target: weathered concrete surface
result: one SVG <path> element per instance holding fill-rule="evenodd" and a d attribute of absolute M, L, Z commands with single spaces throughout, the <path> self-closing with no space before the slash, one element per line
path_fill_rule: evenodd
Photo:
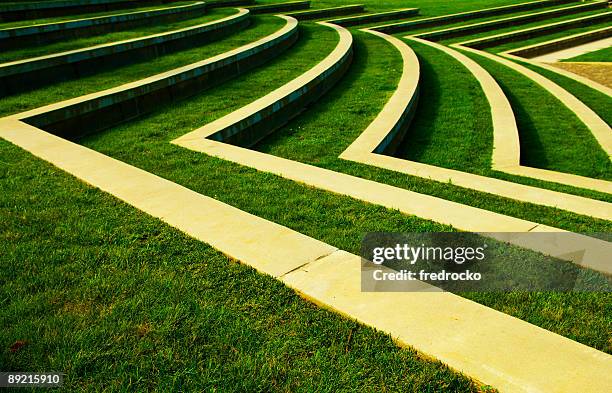
<path fill-rule="evenodd" d="M 105 128 L 154 110 L 160 106 L 199 92 L 243 73 L 271 59 L 292 45 L 298 37 L 297 21 L 289 17 L 281 17 L 286 20 L 286 25 L 276 32 L 254 42 L 202 61 L 128 84 L 10 116 L 9 118 L 21 120 L 35 126 L 43 128 L 63 137 L 73 138 Z"/>
<path fill-rule="evenodd" d="M 265 4 L 247 7 L 250 10 L 251 14 L 277 13 L 281 13 L 289 11 L 300 10 L 306 9 L 310 8 L 310 1 L 308 0 L 306 1 L 292 1 L 288 2 L 276 3 Z"/>
<path fill-rule="evenodd" d="M 550 10 L 533 13 L 472 24 L 423 33 L 416 35 L 420 38 L 426 39 L 430 41 L 437 41 L 459 37 L 471 34 L 486 32 L 501 28 L 510 27 L 567 15 L 570 15 L 587 11 L 607 8 L 607 0 L 582 4 Z"/>
<path fill-rule="evenodd" d="M 226 36 L 246 27 L 250 22 L 249 10 L 239 9 L 238 13 L 221 19 L 177 30 L 124 41 L 106 44 L 24 60 L 0 64 L 0 96 L 12 94 L 55 82 L 91 74 L 121 65 L 160 56 L 166 53 L 198 45 Z"/>
<path fill-rule="evenodd" d="M 364 11 L 364 4 L 356 4 L 350 5 L 336 7 L 316 9 L 312 10 L 288 13 L 286 14 L 299 20 L 307 20 L 318 19 L 331 18 L 336 16 L 343 15 L 359 13 Z"/>
<path fill-rule="evenodd" d="M 4 29 L 0 29 L 0 48 L 17 48 L 24 45 L 41 44 L 70 38 L 90 36 L 102 33 L 121 30 L 155 22 L 170 22 L 199 16 L 205 13 L 206 4 L 202 1 L 192 4 L 173 7 L 168 7 L 152 10 L 125 13 L 53 23 L 41 24 L 29 26 Z"/>
<path fill-rule="evenodd" d="M 330 20 L 327 22 L 346 27 L 364 24 L 408 17 L 418 15 L 420 9 L 416 8 L 407 8 L 399 10 L 369 14 Z"/>
<path fill-rule="evenodd" d="M 389 34 L 408 31 L 414 29 L 418 29 L 428 27 L 440 26 L 480 18 L 492 16 L 503 15 L 516 12 L 541 8 L 547 7 L 559 4 L 574 2 L 576 0 L 539 0 L 519 4 L 489 8 L 446 15 L 435 17 L 425 18 L 412 21 L 400 22 L 373 27 L 370 29 Z"/>
<path fill-rule="evenodd" d="M 352 59 L 353 49 L 353 41 L 351 33 L 343 27 L 319 21 L 319 24 L 324 25 L 336 30 L 339 35 L 339 41 L 334 50 L 324 59 L 311 69 L 284 85 L 248 105 L 202 127 L 176 139 L 171 142 L 180 145 L 189 141 L 207 138 L 249 148 L 303 111 L 304 107 L 318 99 L 339 80 L 348 68 Z"/>

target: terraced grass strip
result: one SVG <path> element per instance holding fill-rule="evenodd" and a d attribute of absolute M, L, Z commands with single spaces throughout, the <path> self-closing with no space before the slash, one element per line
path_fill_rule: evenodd
<path fill-rule="evenodd" d="M 531 23 L 555 17 L 565 16 L 587 11 L 607 8 L 607 0 L 560 8 L 522 15 L 472 24 L 455 27 L 423 33 L 416 35 L 420 38 L 432 41 L 438 41 L 465 36 L 470 34 L 486 32 L 505 27 L 514 27 L 518 25 Z"/>
<path fill-rule="evenodd" d="M 601 49 L 593 52 L 587 53 L 574 57 L 567 59 L 563 59 L 563 61 L 578 62 L 612 62 L 612 48 L 604 48 L 606 49 Z"/>
<path fill-rule="evenodd" d="M 420 67 L 415 53 L 401 40 L 376 31 L 370 32 L 388 41 L 402 54 L 403 70 L 397 89 L 380 113 L 356 140 L 340 154 L 340 158 L 445 183 L 450 183 L 463 187 L 532 203 L 561 208 L 577 213 L 612 220 L 612 206 L 608 203 L 514 183 L 413 161 L 389 156 L 396 151 L 402 141 L 409 146 L 414 143 L 409 139 L 403 140 L 416 109 L 419 91 Z M 445 138 L 443 143 L 445 151 L 449 151 L 450 145 L 453 157 L 458 149 L 450 140 Z M 453 132 L 457 133 L 456 122 L 453 122 Z M 480 147 L 471 141 L 469 146 L 476 145 L 475 150 Z M 433 90 L 427 86 L 424 91 L 429 92 Z M 423 105 L 431 105 L 427 100 Z M 432 128 L 428 127 L 430 133 Z"/>
<path fill-rule="evenodd" d="M 172 146 L 168 141 L 251 101 L 264 91 L 270 91 L 291 77 L 286 74 L 305 66 L 302 59 L 316 59 L 318 55 L 332 50 L 335 42 L 324 50 L 312 44 L 330 40 L 317 34 L 301 49 L 309 50 L 299 56 L 285 56 L 272 64 L 192 99 L 175 104 L 159 113 L 86 138 L 83 143 L 90 147 L 181 184 L 195 191 L 209 195 L 251 213 L 279 223 L 343 249 L 358 253 L 360 240 L 367 231 L 429 231 L 447 227 L 350 199 L 311 188 L 258 171 Z M 350 74 L 308 111 L 294 121 L 299 132 L 293 138 L 303 153 L 311 152 L 314 138 L 323 148 L 314 152 L 316 165 L 327 159 L 326 154 L 341 147 L 345 139 L 360 128 L 362 123 L 367 121 L 372 105 L 376 114 L 381 92 L 396 88 L 394 83 L 376 83 L 361 73 L 364 58 L 360 57 L 357 70 L 349 70 Z M 609 351 L 607 343 L 607 319 L 597 311 L 606 305 L 606 297 L 600 294 L 589 297 L 563 293 L 520 297 L 500 294 L 477 297 L 480 301 L 586 344 Z M 540 206 L 536 207 L 461 189 L 448 184 L 434 189 L 449 198 L 466 197 L 461 203 L 480 202 L 485 209 L 499 205 L 511 214 L 521 215 L 530 210 L 535 221 L 541 219 L 567 226 L 568 220 L 577 228 L 590 231 L 605 227 L 610 222 L 584 218 Z M 375 52 L 382 56 L 368 57 L 368 64 L 377 64 L 375 75 L 384 74 L 395 67 L 390 60 L 394 53 L 381 45 Z M 370 178 L 377 173 L 379 182 L 393 182 L 393 176 L 382 177 L 381 169 L 363 166 L 359 173 L 351 166 L 338 160 L 335 171 L 345 171 Z M 416 191 L 422 191 L 434 186 L 434 182 L 422 181 Z M 337 102 L 338 88 L 353 101 Z M 302 116 L 318 119 L 315 125 L 301 121 Z M 380 87 L 374 91 L 363 88 L 363 84 Z M 395 179 L 410 180 L 409 176 L 398 175 Z M 456 189 L 456 196 L 443 191 Z M 363 54 L 364 50 L 361 46 L 356 52 Z M 305 26 L 305 32 L 311 31 L 311 26 Z M 407 183 L 395 183 L 404 188 Z"/>
<path fill-rule="evenodd" d="M 607 162 L 600 160 L 601 164 L 603 168 L 600 176 L 606 180 L 610 177 L 606 172 L 609 166 L 612 155 L 612 131 L 606 122 L 602 119 L 590 108 L 570 93 L 550 80 L 531 70 L 507 59 L 482 51 L 475 50 L 459 44 L 455 46 L 497 62 L 529 78 L 550 93 L 577 116 L 580 120 L 589 130 L 601 148 L 606 154 L 608 158 Z"/>
<path fill-rule="evenodd" d="M 546 63 L 532 60 L 512 55 L 506 52 L 500 55 L 524 65 L 533 71 L 540 73 L 571 92 L 599 114 L 608 124 L 612 124 L 612 112 L 610 109 L 610 103 L 612 99 L 612 88 L 585 77 Z"/>
<path fill-rule="evenodd" d="M 474 11 L 470 11 L 421 19 L 413 21 L 400 22 L 379 26 L 372 27 L 371 29 L 377 31 L 389 34 L 399 33 L 411 30 L 429 27 L 439 26 L 492 16 L 504 15 L 506 14 L 535 9 L 548 7 L 556 5 L 574 2 L 574 0 L 543 0 L 517 4 L 483 9 Z"/>
<path fill-rule="evenodd" d="M 23 45 L 42 44 L 70 38 L 90 36 L 106 32 L 116 31 L 154 22 L 164 22 L 175 21 L 200 16 L 205 12 L 207 5 L 203 2 L 197 2 L 192 4 L 141 11 L 132 12 L 52 23 L 34 25 L 30 26 L 0 29 L 0 48 L 17 48 Z"/>
<path fill-rule="evenodd" d="M 353 14 L 363 12 L 365 8 L 363 4 L 356 4 L 352 5 L 348 5 L 335 7 L 315 9 L 311 10 L 288 13 L 286 14 L 299 20 L 308 20 L 328 18 L 332 18 L 336 16 Z"/>
<path fill-rule="evenodd" d="M 145 390 L 153 386 L 162 391 L 230 391 L 234 389 L 284 391 L 314 390 L 324 385 L 330 389 L 374 392 L 389 389 L 410 391 L 451 389 L 457 393 L 480 392 L 480 388 L 465 377 L 451 371 L 440 363 L 423 360 L 411 349 L 400 349 L 388 336 L 306 302 L 280 282 L 233 261 L 211 247 L 80 181 L 1 139 L 0 154 L 5 164 L 0 167 L 0 234 L 9 240 L 0 256 L 0 299 L 0 346 L 7 349 L 18 340 L 28 342 L 20 351 L 0 351 L 0 363 L 6 369 L 62 370 L 66 374 L 63 389 L 77 391 L 85 386 L 91 390 Z M 172 356 L 150 356 L 151 352 L 172 351 Z M 114 367 L 108 367 L 110 357 Z"/>
<path fill-rule="evenodd" d="M 612 36 L 612 27 L 608 26 L 605 27 L 563 37 L 516 48 L 502 52 L 505 54 L 521 57 L 528 59 L 541 56 L 550 53 L 570 48 Z"/>
<path fill-rule="evenodd" d="M 332 87 L 344 74 L 350 65 L 353 54 L 353 41 L 351 33 L 343 27 L 319 21 L 320 25 L 333 29 L 339 34 L 340 38 L 337 46 L 329 55 L 314 67 L 286 84 L 244 107 L 181 137 L 171 142 L 183 147 L 189 148 L 193 145 L 198 146 L 201 140 L 206 138 L 245 147 L 251 147 L 304 110 L 306 106 L 319 98 Z"/>
<path fill-rule="evenodd" d="M 274 33 L 256 41 L 205 60 L 147 78 L 136 82 L 14 115 L 8 118 L 18 119 L 53 131 L 59 135 L 74 138 L 89 132 L 94 132 L 149 112 L 170 101 L 189 96 L 241 74 L 269 60 L 291 46 L 298 38 L 297 22 L 294 18 L 281 16 L 286 21 L 285 26 Z"/>
<path fill-rule="evenodd" d="M 168 72 L 219 55 L 223 53 L 248 44 L 274 33 L 283 27 L 286 23 L 283 19 L 271 16 L 258 16 L 252 18 L 253 22 L 249 27 L 228 37 L 210 44 L 165 55 L 149 61 L 132 64 L 104 71 L 91 75 L 46 86 L 35 90 L 6 97 L 0 98 L 0 113 L 2 117 L 23 112 L 54 103 L 60 102 L 138 81 L 164 72 Z"/>
<path fill-rule="evenodd" d="M 240 9 L 236 14 L 214 21 L 178 30 L 130 40 L 107 44 L 71 51 L 8 63 L 0 64 L 0 95 L 6 95 L 34 88 L 57 81 L 90 74 L 100 69 L 128 63 L 158 56 L 166 52 L 199 44 L 226 36 L 246 27 L 250 22 L 250 16 L 248 10 Z"/>
<path fill-rule="evenodd" d="M 428 356 L 438 359 L 478 380 L 505 390 L 524 391 L 524 387 L 548 390 L 571 386 L 598 390 L 612 383 L 609 355 L 557 335 L 447 292 L 366 293 L 361 290 L 361 258 L 209 198 L 152 174 L 16 121 L 2 122 L 1 136 L 92 185 L 171 225 L 195 238 L 206 242 L 231 257 L 277 278 L 312 301 L 388 333 L 402 345 L 409 345 Z M 432 333 L 441 337 L 453 337 L 449 340 L 431 340 Z M 231 232 L 218 230 L 229 225 L 234 228 Z M 509 328 L 514 334 L 505 334 Z M 499 350 L 490 351 L 493 346 Z"/>
<path fill-rule="evenodd" d="M 207 1 L 206 2 L 208 7 L 212 8 L 229 7 L 236 7 L 249 6 L 255 4 L 255 0 L 209 0 Z"/>
<path fill-rule="evenodd" d="M 612 12 L 606 12 L 598 14 L 563 21 L 505 33 L 463 42 L 462 45 L 481 50 L 511 42 L 533 38 L 578 27 L 591 26 L 595 24 L 612 21 Z M 520 56 L 529 57 L 524 51 L 523 54 L 519 53 L 512 53 Z M 543 50 L 546 47 L 541 46 Z M 524 47 L 522 51 L 527 50 Z M 594 36 L 599 37 L 596 33 Z M 558 46 L 561 47 L 561 42 Z"/>
<path fill-rule="evenodd" d="M 59 0 L 61 1 L 38 2 L 34 1 L 14 4 L 0 5 L 0 21 L 8 21 L 40 18 L 61 15 L 76 14 L 86 12 L 91 12 L 106 11 L 124 8 L 131 8 L 135 6 L 146 4 L 161 4 L 163 0 L 70 0 Z"/>
<path fill-rule="evenodd" d="M 501 67 L 513 68 L 516 63 L 508 64 L 499 61 L 495 62 L 503 65 L 496 67 L 486 55 L 480 57 L 487 68 L 496 70 L 497 78 L 505 81 L 516 80 L 513 85 L 504 82 L 506 92 L 513 92 L 513 107 L 521 121 L 521 137 L 522 155 L 520 167 L 499 168 L 505 172 L 528 176 L 571 184 L 580 184 L 584 187 L 610 192 L 609 172 L 610 162 L 609 156 L 597 145 L 592 128 L 590 131 L 580 124 L 579 116 L 583 117 L 591 115 L 592 109 L 582 113 L 561 107 L 555 116 L 550 116 L 550 109 L 558 104 L 559 95 L 543 92 L 539 97 L 539 105 L 526 106 L 520 102 L 529 102 L 533 95 L 525 90 L 529 84 L 517 80 L 524 74 L 514 70 L 510 73 L 503 72 Z M 567 114 L 563 125 L 568 128 L 562 140 L 558 139 L 559 117 L 563 113 Z M 569 173 L 554 172 L 541 169 L 544 166 Z M 594 178 L 587 178 L 570 174 L 577 172 Z M 578 149 L 583 149 L 582 153 L 572 158 Z M 477 56 L 487 52 L 470 51 Z M 602 120 L 597 116 L 596 125 L 601 124 Z M 578 101 L 575 97 L 571 96 L 566 99 Z M 591 159 L 587 162 L 582 158 L 587 156 Z M 547 79 L 541 83 L 553 83 Z M 532 91 L 536 87 L 532 85 L 528 88 Z M 519 94 L 520 101 L 514 94 Z M 567 142 L 575 138 L 573 143 Z M 602 133 L 607 125 L 602 127 Z M 547 106 L 542 104 L 548 102 Z M 546 111 L 547 115 L 541 112 Z"/>
<path fill-rule="evenodd" d="M 40 57 L 49 56 L 47 55 L 84 49 L 105 44 L 110 44 L 122 41 L 126 41 L 165 33 L 170 31 L 179 30 L 203 24 L 236 14 L 238 10 L 231 8 L 222 8 L 218 9 L 209 10 L 201 16 L 196 18 L 164 24 L 156 24 L 143 26 L 87 37 L 77 38 L 33 46 L 26 46 L 9 50 L 0 51 L 0 64 Z"/>

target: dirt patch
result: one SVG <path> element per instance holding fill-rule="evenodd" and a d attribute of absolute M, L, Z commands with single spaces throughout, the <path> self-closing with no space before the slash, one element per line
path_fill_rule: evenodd
<path fill-rule="evenodd" d="M 550 64 L 554 66 L 588 78 L 607 87 L 612 88 L 612 63 L 600 63 L 572 62 L 559 62 Z"/>

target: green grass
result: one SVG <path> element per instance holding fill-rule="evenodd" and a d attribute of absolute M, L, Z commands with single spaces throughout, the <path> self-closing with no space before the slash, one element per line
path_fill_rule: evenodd
<path fill-rule="evenodd" d="M 476 55 L 468 54 L 493 75 L 504 91 L 512 106 L 518 126 L 521 145 L 521 164 L 524 165 L 608 180 L 612 180 L 612 165 L 609 159 L 587 127 L 583 124 L 571 110 L 563 105 L 552 95 L 519 73 L 495 62 Z"/>
<path fill-rule="evenodd" d="M 211 248 L 80 182 L 5 142 L 0 142 L 0 235 L 8 247 L 0 257 L 0 346 L 0 363 L 13 370 L 58 370 L 66 373 L 71 390 L 129 390 L 310 391 L 317 390 L 438 392 L 478 390 L 470 382 L 437 364 L 421 360 L 414 352 L 398 349 L 388 337 L 306 303 L 280 283 L 225 258 Z M 265 66 L 186 101 L 174 103 L 155 113 L 81 140 L 85 145 L 251 213 L 286 226 L 350 252 L 358 252 L 363 234 L 376 231 L 403 232 L 450 231 L 449 227 L 309 187 L 285 179 L 171 145 L 169 141 L 246 104 L 301 74 L 330 52 L 338 38 L 325 28 L 305 23 L 298 44 Z M 398 53 L 381 39 L 354 30 L 356 42 L 354 62 L 346 75 L 328 94 L 257 147 L 261 151 L 474 206 L 574 231 L 611 232 L 612 223 L 541 206 L 536 206 L 338 159 L 338 155 L 366 128 L 396 88 L 402 63 Z M 611 294 L 543 293 L 469 294 L 464 296 L 611 354 Z M 8 114 L 120 84 L 214 55 L 280 28 L 272 17 L 261 17 L 254 27 L 215 43 L 148 62 L 0 100 L 0 112 Z M 436 1 L 366 1 L 370 10 L 419 6 L 426 16 L 508 4 L 508 1 L 469 1 L 458 3 Z M 461 145 L 460 154 L 474 165 L 484 165 L 488 156 L 473 154 L 473 147 Z M 611 196 L 528 180 L 522 181 L 607 200 Z M 314 1 L 313 6 L 335 6 L 353 1 Z M 484 130 L 485 118 L 469 119 L 462 120 Z M 8 348 L 19 339 L 27 344 L 14 353 Z M 460 80 L 462 90 L 472 88 L 474 80 Z M 484 149 L 489 142 L 479 136 L 472 141 Z M 433 57 L 429 69 L 438 67 Z"/>
<path fill-rule="evenodd" d="M 587 53 L 568 59 L 561 60 L 563 61 L 574 62 L 612 62 L 612 47 L 610 47 Z"/>
<path fill-rule="evenodd" d="M 490 112 L 481 110 L 489 106 L 478 82 L 463 65 L 448 55 L 434 48 L 411 41 L 406 41 L 418 56 L 421 71 L 419 103 L 413 121 L 402 145 L 398 151 L 398 156 L 404 158 L 433 165 L 486 175 L 490 175 L 491 159 L 493 147 L 493 133 Z"/>
<path fill-rule="evenodd" d="M 490 168 L 493 143 L 493 134 L 490 113 L 481 109 L 488 107 L 488 103 L 478 83 L 468 70 L 448 55 L 428 46 L 408 41 L 418 55 L 421 66 L 421 95 L 414 121 L 398 155 L 414 161 L 495 177 Z M 611 174 L 608 159 L 588 130 L 568 109 L 540 87 L 514 71 L 478 56 L 474 56 L 499 82 L 510 101 L 516 116 L 521 140 L 521 156 L 524 165 L 580 174 L 592 177 L 610 178 Z M 563 138 L 559 138 L 559 133 L 563 133 Z"/>
<path fill-rule="evenodd" d="M 445 44 L 449 44 L 487 37 L 494 35 L 516 31 L 535 27 L 548 24 L 571 20 L 584 17 L 609 12 L 605 9 L 597 9 L 599 10 L 582 11 L 567 15 L 559 16 L 531 22 L 514 22 L 511 27 L 497 28 L 490 28 L 486 31 L 475 33 L 465 33 L 461 36 L 451 38 L 440 41 Z M 570 6 L 573 4 L 567 4 L 560 7 L 554 7 L 554 9 L 563 8 Z M 545 10 L 534 10 L 533 13 L 537 13 Z M 507 17 L 511 17 L 515 15 L 508 15 Z"/>
<path fill-rule="evenodd" d="M 235 9 L 222 8 L 210 10 L 202 17 L 169 23 L 161 23 L 150 25 L 128 30 L 125 30 L 87 37 L 47 44 L 4 51 L 0 52 L 0 63 L 9 62 L 73 50 L 131 39 L 133 39 L 196 25 L 217 20 L 236 13 Z"/>
<path fill-rule="evenodd" d="M 247 28 L 219 41 L 202 46 L 182 51 L 115 69 L 110 69 L 90 76 L 58 83 L 32 91 L 0 98 L 0 115 L 4 116 L 20 112 L 94 92 L 110 88 L 141 79 L 209 58 L 235 48 L 252 42 L 271 34 L 284 26 L 285 22 L 279 18 L 269 16 L 253 17 L 253 23 Z"/>
<path fill-rule="evenodd" d="M 229 260 L 206 244 L 199 242 L 46 164 L 4 141 L 0 141 L 2 164 L 0 168 L 0 237 L 4 246 L 0 258 L 0 362 L 3 370 L 24 371 L 58 371 L 66 374 L 64 388 L 73 391 L 111 390 L 208 391 L 313 391 L 325 387 L 324 391 L 474 392 L 480 390 L 468 380 L 437 363 L 423 360 L 412 350 L 398 348 L 389 337 L 306 302 L 276 280 Z M 19 340 L 26 343 L 14 352 L 9 349 Z"/>
<path fill-rule="evenodd" d="M 96 12 L 80 14 L 75 14 L 44 18 L 32 19 L 18 21 L 4 22 L 0 23 L 0 29 L 29 26 L 39 24 L 57 23 L 66 21 L 112 15 L 134 12 L 144 11 L 170 7 L 174 7 L 184 5 L 193 4 L 197 1 L 184 1 L 180 2 L 170 3 L 166 5 L 160 4 L 142 7 L 138 7 L 126 9 L 120 9 L 100 12 Z M 5 5 L 1 1 L 0 5 Z"/>
<path fill-rule="evenodd" d="M 266 66 L 198 96 L 141 119 L 86 138 L 81 141 L 84 145 L 249 212 L 351 252 L 359 252 L 361 238 L 367 233 L 377 231 L 404 232 L 446 230 L 450 228 L 418 218 L 300 185 L 294 182 L 171 145 L 169 141 L 253 100 L 295 76 L 310 52 L 321 52 L 320 44 L 327 41 L 320 36 L 321 27 L 310 26 L 304 28 L 309 34 L 299 56 L 288 53 Z M 294 142 L 303 149 L 290 151 L 301 156 L 298 160 L 370 178 L 366 169 L 377 173 L 379 182 L 386 172 L 375 168 L 347 163 L 336 158 L 343 147 L 339 140 L 351 141 L 378 111 L 395 88 L 394 81 L 383 83 L 388 70 L 394 66 L 394 51 L 376 37 L 364 37 L 366 33 L 355 33 L 359 38 L 353 67 L 336 88 L 288 126 L 277 131 L 259 150 L 275 153 Z M 569 334 L 577 340 L 608 351 L 604 344 L 609 339 L 605 316 L 593 313 L 588 303 L 583 309 L 576 299 L 576 313 L 568 313 L 563 302 L 573 302 L 574 294 L 536 296 L 525 295 L 529 299 L 517 313 L 522 314 L 560 334 Z M 530 210 L 534 220 L 541 221 L 535 214 L 551 218 L 550 209 L 503 200 L 499 205 L 524 213 Z M 583 224 L 573 223 L 575 229 L 609 231 L 609 222 L 584 218 Z M 503 307 L 505 294 L 498 294 L 492 298 L 473 296 L 497 307 Z M 561 309 L 563 317 L 555 320 L 538 310 Z M 494 198 L 488 199 L 479 193 L 479 202 L 488 207 L 496 204 Z M 591 319 L 582 325 L 572 315 L 591 315 Z M 455 190 L 456 198 L 460 196 L 475 199 L 470 193 Z M 602 308 L 608 299 L 603 295 L 596 304 Z M 391 172 L 396 182 L 407 177 Z M 365 46 L 361 40 L 371 40 L 373 47 Z M 588 325 L 587 329 L 567 327 Z M 561 216 L 555 216 L 556 223 L 562 222 Z M 419 180 L 431 186 L 435 183 Z M 449 188 L 438 184 L 438 189 Z M 373 71 L 364 74 L 366 68 Z M 306 153 L 311 160 L 304 159 Z"/>

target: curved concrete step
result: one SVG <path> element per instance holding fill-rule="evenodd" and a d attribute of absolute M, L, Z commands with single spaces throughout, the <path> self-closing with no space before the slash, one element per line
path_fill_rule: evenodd
<path fill-rule="evenodd" d="M 117 87 L 35 109 L 7 117 L 20 120 L 45 129 L 63 137 L 72 138 L 103 129 L 152 111 L 167 103 L 189 96 L 246 72 L 276 56 L 292 45 L 298 39 L 298 25 L 296 19 L 280 16 L 287 22 L 281 29 L 256 41 L 205 60 Z"/>
<path fill-rule="evenodd" d="M 523 11 L 553 6 L 559 4 L 574 2 L 576 0 L 540 0 L 524 3 L 483 9 L 433 17 L 420 19 L 412 21 L 399 22 L 373 27 L 369 30 L 379 31 L 389 34 L 397 33 L 422 28 L 439 26 L 472 20 L 491 16 L 495 16 L 508 14 Z"/>
<path fill-rule="evenodd" d="M 485 49 L 512 42 L 534 38 L 579 27 L 586 27 L 608 21 L 612 21 L 612 11 L 607 11 L 598 14 L 537 26 L 530 28 L 498 34 L 491 36 L 476 39 L 463 42 L 462 45 L 477 49 Z M 531 52 L 535 57 L 547 49 L 553 51 L 558 47 L 561 46 L 561 42 L 565 42 L 567 40 L 560 39 L 555 41 L 559 44 L 552 44 L 544 45 L 543 43 L 531 45 L 528 48 L 533 48 L 533 52 L 523 48 L 523 55 Z M 580 36 L 584 39 L 588 39 L 589 33 L 581 33 Z M 542 51 L 542 52 L 536 52 L 535 47 Z M 596 33 L 595 39 L 599 38 Z"/>
<path fill-rule="evenodd" d="M 544 76 L 528 68 L 510 60 L 493 54 L 466 46 L 464 43 L 451 45 L 456 48 L 465 50 L 494 61 L 518 72 L 536 83 L 550 93 L 578 117 L 583 124 L 588 128 L 610 160 L 612 160 L 612 130 L 606 122 L 589 107 L 580 100 L 563 88 Z M 587 184 L 574 175 L 568 175 L 563 179 L 558 176 L 554 176 L 558 181 L 577 182 Z M 592 186 L 609 188 L 612 183 L 602 180 L 603 184 L 593 179 Z M 532 168 L 529 173 L 536 173 L 532 171 L 537 168 Z M 545 174 L 542 170 L 538 170 L 538 173 Z"/>
<path fill-rule="evenodd" d="M 353 41 L 351 33 L 342 27 L 320 21 L 319 24 L 335 29 L 340 37 L 338 44 L 328 56 L 315 66 L 303 74 L 277 89 L 246 106 L 241 108 L 194 131 L 175 139 L 172 143 L 186 147 L 193 141 L 197 142 L 205 138 L 241 146 L 250 147 L 265 137 L 297 115 L 309 104 L 319 98 L 339 80 L 348 68 L 352 59 L 353 49 Z"/>
<path fill-rule="evenodd" d="M 202 15 L 206 9 L 206 3 L 200 1 L 192 4 L 143 11 L 131 12 L 88 18 L 72 20 L 54 23 L 49 23 L 4 29 L 0 29 L 0 48 L 17 48 L 24 45 L 43 44 L 69 38 L 89 36 L 107 32 L 116 31 L 154 22 L 169 22 L 192 18 Z"/>
<path fill-rule="evenodd" d="M 250 22 L 250 15 L 247 9 L 239 9 L 236 14 L 217 20 L 173 31 L 122 41 L 116 42 L 39 57 L 0 64 L 0 96 L 12 94 L 55 82 L 55 81 L 69 79 L 95 73 L 97 69 L 111 67 L 158 56 L 163 53 L 191 46 L 216 39 L 233 33 L 248 26 Z"/>
<path fill-rule="evenodd" d="M 341 154 L 340 158 L 423 178 L 467 188 L 520 201 L 558 208 L 580 214 L 612 221 L 612 204 L 582 197 L 520 184 L 465 172 L 412 161 L 391 156 L 397 146 L 401 142 L 410 123 L 418 101 L 419 91 L 420 68 L 418 59 L 410 47 L 403 41 L 380 32 L 364 29 L 365 31 L 385 39 L 402 54 L 403 68 L 400 80 L 394 93 L 379 114 L 357 139 Z M 513 128 L 507 128 L 507 132 L 514 132 Z M 503 125 L 497 122 L 497 126 Z"/>
<path fill-rule="evenodd" d="M 478 23 L 422 33 L 416 35 L 417 37 L 431 41 L 439 41 L 463 36 L 471 34 L 486 32 L 501 28 L 516 26 L 557 17 L 575 14 L 588 11 L 607 8 L 607 1 L 598 1 L 592 2 L 528 14 L 482 22 Z"/>
<path fill-rule="evenodd" d="M 57 137 L 20 121 L 2 119 L 0 123 L 0 136 L 92 186 L 109 194 L 211 246 L 235 260 L 280 280 L 310 301 L 389 334 L 399 345 L 409 346 L 428 358 L 434 358 L 484 384 L 491 385 L 503 392 L 603 392 L 612 382 L 612 356 L 449 292 L 436 291 L 435 287 L 416 281 L 412 292 L 367 292 L 362 289 L 362 258 L 275 223 L 255 216 L 150 173 L 82 146 Z M 353 190 L 363 188 L 365 180 L 332 172 L 340 178 L 355 179 L 347 187 Z M 419 194 L 413 193 L 418 199 L 413 204 L 420 207 Z M 467 206 L 457 205 L 459 211 Z"/>

